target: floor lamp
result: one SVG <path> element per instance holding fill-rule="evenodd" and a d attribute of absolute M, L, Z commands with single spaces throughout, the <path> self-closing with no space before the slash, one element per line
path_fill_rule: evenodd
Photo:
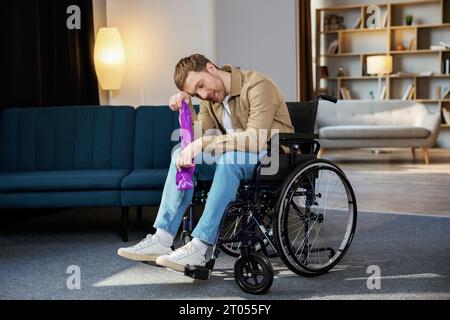
<path fill-rule="evenodd" d="M 378 55 L 380 56 L 371 56 L 367 57 L 367 74 L 374 74 L 378 75 L 378 94 L 379 100 L 383 100 L 384 93 L 382 92 L 381 85 L 381 80 L 382 76 L 388 74 L 392 73 L 393 69 L 393 61 L 392 56 Z M 388 153 L 392 152 L 388 150 L 374 149 L 376 150 L 372 150 L 372 153 L 377 154 Z"/>
<path fill-rule="evenodd" d="M 119 31 L 117 28 L 109 27 L 100 28 L 97 35 L 94 48 L 94 63 L 97 76 L 101 88 L 108 91 L 108 101 L 110 104 L 111 94 L 112 90 L 119 90 L 122 84 L 125 72 L 125 52 L 121 36 Z"/>
<path fill-rule="evenodd" d="M 371 56 L 367 57 L 367 74 L 373 74 L 378 75 L 378 94 L 379 100 L 383 100 L 382 93 L 381 84 L 381 80 L 382 76 L 388 74 L 392 73 L 393 69 L 393 61 L 392 56 L 378 55 L 380 56 Z"/>

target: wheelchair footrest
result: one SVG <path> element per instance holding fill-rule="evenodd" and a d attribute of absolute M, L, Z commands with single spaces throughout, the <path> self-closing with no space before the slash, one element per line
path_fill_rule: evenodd
<path fill-rule="evenodd" d="M 187 265 L 186 264 L 184 273 L 185 275 L 194 279 L 204 280 L 208 280 L 210 278 L 212 270 L 210 268 L 201 266 L 193 266 Z"/>

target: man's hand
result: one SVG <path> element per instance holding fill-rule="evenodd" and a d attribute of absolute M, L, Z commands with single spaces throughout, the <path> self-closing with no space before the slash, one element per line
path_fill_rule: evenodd
<path fill-rule="evenodd" d="M 179 171 L 180 171 L 182 167 L 188 167 L 188 168 L 193 166 L 192 161 L 196 156 L 202 152 L 202 141 L 201 139 L 197 139 L 184 148 L 179 154 L 179 156 L 177 162 L 177 167 Z"/>
<path fill-rule="evenodd" d="M 169 106 L 172 111 L 178 111 L 182 106 L 182 102 L 183 100 L 187 102 L 189 104 L 191 101 L 191 96 L 187 93 L 183 91 L 180 91 L 180 92 L 172 96 L 169 100 Z"/>

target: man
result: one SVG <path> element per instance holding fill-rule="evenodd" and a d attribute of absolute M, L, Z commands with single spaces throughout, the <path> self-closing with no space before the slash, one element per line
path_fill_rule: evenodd
<path fill-rule="evenodd" d="M 204 265 L 206 261 L 205 255 L 209 245 L 214 245 L 225 209 L 230 201 L 234 200 L 241 180 L 251 179 L 257 160 L 264 156 L 263 148 L 272 130 L 290 133 L 294 131 L 282 93 L 269 78 L 256 71 L 245 71 L 226 65 L 220 69 L 205 57 L 199 54 L 194 54 L 179 61 L 175 68 L 174 80 L 179 92 L 170 98 L 169 107 L 174 111 L 180 110 L 183 100 L 189 104 L 194 122 L 199 121 L 205 134 L 212 129 L 221 130 L 219 135 L 203 135 L 194 141 L 181 151 L 179 149 L 174 152 L 165 184 L 160 207 L 154 225 L 157 231 L 154 235 L 150 234 L 136 245 L 118 250 L 119 255 L 129 259 L 140 261 L 154 261 L 159 265 L 183 272 L 186 265 Z M 178 191 L 175 181 L 176 172 L 182 168 L 192 166 L 192 161 L 202 155 L 206 162 L 194 165 L 197 178 L 213 180 L 204 211 L 192 234 L 193 240 L 177 250 L 172 251 L 171 247 L 182 220 L 184 213 L 192 199 L 193 190 Z M 191 105 L 191 96 L 201 99 L 200 110 L 198 116 Z M 217 162 L 211 164 L 212 151 L 220 156 Z M 237 158 L 250 160 L 242 163 Z"/>

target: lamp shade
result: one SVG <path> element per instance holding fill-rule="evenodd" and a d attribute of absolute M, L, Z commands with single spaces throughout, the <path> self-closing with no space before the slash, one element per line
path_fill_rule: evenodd
<path fill-rule="evenodd" d="M 94 50 L 94 61 L 96 73 L 101 87 L 104 90 L 117 90 L 121 87 L 125 72 L 125 54 L 122 39 L 119 30 L 116 28 L 108 27 L 106 28 L 100 28 L 96 38 Z"/>
<path fill-rule="evenodd" d="M 392 73 L 393 69 L 393 61 L 392 56 L 369 56 L 371 57 L 367 57 L 367 73 L 370 74 L 387 74 Z"/>

